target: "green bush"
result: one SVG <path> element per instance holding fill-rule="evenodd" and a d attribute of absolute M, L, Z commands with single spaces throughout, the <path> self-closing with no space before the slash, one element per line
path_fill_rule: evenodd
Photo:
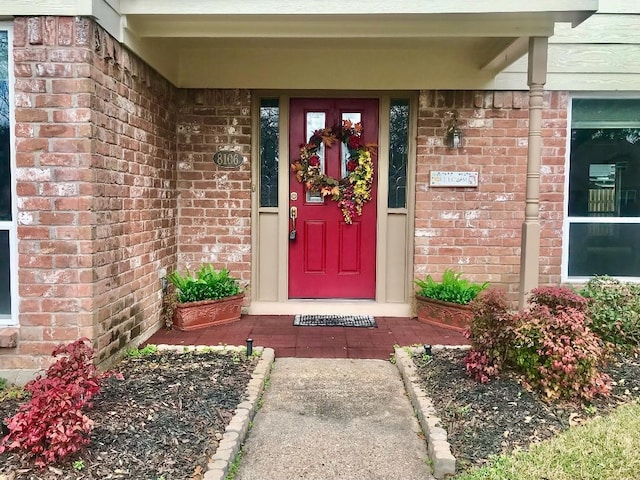
<path fill-rule="evenodd" d="M 218 271 L 215 270 L 211 264 L 201 266 L 200 270 L 196 272 L 195 277 L 188 273 L 184 276 L 177 272 L 173 272 L 166 277 L 178 290 L 178 302 L 184 303 L 189 302 L 207 300 L 215 300 L 235 295 L 241 293 L 241 288 L 238 279 L 231 277 L 229 271 L 225 269 Z"/>
<path fill-rule="evenodd" d="M 587 314 L 590 319 L 590 328 L 604 340 L 622 348 L 635 348 L 640 347 L 640 285 L 624 283 L 607 276 L 596 276 L 590 280 L 580 293 L 588 299 Z"/>
<path fill-rule="evenodd" d="M 450 269 L 444 271 L 441 282 L 435 280 L 428 274 L 424 280 L 414 280 L 415 284 L 420 288 L 417 293 L 418 295 L 442 301 L 465 305 L 470 303 L 483 290 L 488 286 L 488 281 L 482 284 L 474 283 L 462 278 L 462 272 L 456 273 Z"/>

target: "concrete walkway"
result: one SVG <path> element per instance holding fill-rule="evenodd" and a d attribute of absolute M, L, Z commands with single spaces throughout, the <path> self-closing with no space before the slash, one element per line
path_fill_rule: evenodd
<path fill-rule="evenodd" d="M 262 407 L 255 416 L 253 427 L 245 444 L 245 451 L 236 480 L 290 480 L 294 479 L 317 480 L 349 479 L 388 480 L 420 480 L 431 479 L 425 442 L 396 367 L 387 361 L 377 360 L 280 358 L 276 360 Z"/>

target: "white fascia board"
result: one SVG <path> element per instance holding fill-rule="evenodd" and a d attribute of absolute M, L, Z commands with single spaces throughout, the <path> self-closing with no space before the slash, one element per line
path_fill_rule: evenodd
<path fill-rule="evenodd" d="M 291 15 L 274 17 L 255 15 L 228 15 L 224 16 L 208 15 L 127 15 L 128 26 L 140 37 L 245 38 L 389 38 L 494 37 L 553 36 L 554 24 L 538 15 L 519 21 L 500 15 L 465 16 L 447 15 L 436 18 L 425 15 L 361 16 L 354 15 L 324 16 Z"/>
<path fill-rule="evenodd" d="M 52 16 L 92 16 L 93 10 L 93 0 L 13 0 L 0 2 L 0 15 L 17 16 L 39 16 L 43 15 Z"/>
<path fill-rule="evenodd" d="M 598 8 L 598 0 L 540 0 L 532 1 L 494 0 L 458 0 L 454 2 L 444 2 L 432 0 L 400 0 L 392 3 L 387 0 L 353 0 L 349 2 L 342 0 L 326 0 L 322 2 L 306 2 L 298 0 L 218 0 L 214 2 L 207 2 L 200 0 L 183 0 L 179 2 L 172 0 L 126 0 L 121 3 L 122 14 L 178 14 L 219 15 L 232 14 L 265 15 L 290 15 L 353 14 L 357 15 L 370 14 L 467 14 L 490 13 L 550 13 L 565 16 L 574 12 L 595 12 Z M 575 21 L 567 17 L 563 21 Z"/>

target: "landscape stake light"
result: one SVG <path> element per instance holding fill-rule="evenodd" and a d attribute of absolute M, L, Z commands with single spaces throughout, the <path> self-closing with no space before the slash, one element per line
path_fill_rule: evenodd
<path fill-rule="evenodd" d="M 425 355 L 430 356 L 432 356 L 432 349 L 431 345 L 427 344 L 425 344 L 424 347 L 424 351 Z"/>
<path fill-rule="evenodd" d="M 251 338 L 247 338 L 246 341 L 246 350 L 247 356 L 251 356 L 253 351 L 253 339 Z"/>

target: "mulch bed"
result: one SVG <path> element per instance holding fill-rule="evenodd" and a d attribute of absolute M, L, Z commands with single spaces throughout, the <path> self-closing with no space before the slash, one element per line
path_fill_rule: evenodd
<path fill-rule="evenodd" d="M 124 375 L 124 380 L 110 378 L 105 381 L 101 395 L 94 400 L 94 408 L 86 413 L 95 423 L 89 446 L 78 456 L 72 457 L 68 463 L 44 469 L 35 467 L 18 453 L 11 452 L 0 455 L 0 479 L 14 480 L 87 479 L 150 479 L 154 480 L 201 479 L 208 461 L 232 416 L 235 408 L 245 397 L 247 385 L 256 362 L 243 354 L 197 353 L 177 353 L 163 352 L 139 358 L 128 358 L 118 365 L 117 370 Z M 0 419 L 10 416 L 17 410 L 18 402 L 6 400 L 0 403 Z M 80 471 L 73 468 L 72 462 L 82 460 L 83 467 Z"/>
<path fill-rule="evenodd" d="M 458 459 L 458 471 L 485 464 L 491 456 L 526 448 L 531 444 L 553 436 L 573 425 L 580 424 L 592 416 L 605 414 L 622 403 L 627 403 L 640 398 L 640 358 L 636 355 L 616 355 L 605 370 L 612 377 L 612 393 L 610 397 L 597 399 L 589 406 L 567 402 L 548 403 L 536 393 L 528 391 L 514 378 L 504 377 L 485 384 L 477 383 L 465 374 L 463 360 L 466 351 L 454 350 L 444 350 L 435 353 L 430 359 L 414 357 L 423 388 L 431 398 L 447 432 L 453 455 Z"/>

